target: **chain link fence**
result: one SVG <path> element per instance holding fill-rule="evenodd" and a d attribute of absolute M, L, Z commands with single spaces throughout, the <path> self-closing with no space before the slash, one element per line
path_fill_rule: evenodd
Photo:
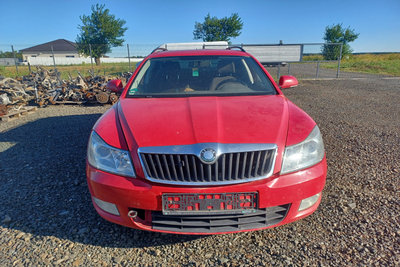
<path fill-rule="evenodd" d="M 35 51 L 36 44 L 19 44 L 15 45 L 7 44 L 0 44 L 0 51 L 7 52 L 8 58 L 0 58 L 0 76 L 9 77 L 19 77 L 28 74 L 39 66 L 43 66 L 47 69 L 54 69 L 58 71 L 61 79 L 68 79 L 79 76 L 99 75 L 122 76 L 122 73 L 133 72 L 139 62 L 161 44 L 124 44 L 123 46 L 114 48 L 102 58 L 96 60 L 95 56 L 95 52 L 99 45 L 93 44 L 89 46 L 87 55 L 79 54 L 76 49 L 73 51 L 62 51 L 56 43 L 52 45 L 48 43 L 47 47 L 42 47 L 42 51 Z M 299 47 L 300 55 L 295 61 L 285 60 L 287 57 L 285 50 L 279 50 L 275 56 L 280 56 L 284 60 L 271 62 L 263 62 L 263 64 L 273 77 L 277 79 L 282 75 L 293 75 L 300 79 L 313 78 L 311 79 L 328 78 L 351 77 L 359 77 L 359 74 L 340 72 L 341 55 L 342 47 L 341 43 L 309 43 L 305 44 L 243 45 L 245 44 L 234 45 L 248 49 L 252 53 L 251 47 L 254 46 L 271 49 L 272 46 L 276 48 L 288 46 Z M 325 55 L 330 53 L 328 61 Z M 95 61 L 101 61 L 98 66 Z"/>
<path fill-rule="evenodd" d="M 63 42 L 46 45 L 24 44 L 13 45 L 9 44 L 4 45 L 0 44 L 0 50 L 2 57 L 0 60 L 0 76 L 16 78 L 27 75 L 41 67 L 49 70 L 53 69 L 60 73 L 60 79 L 70 79 L 71 77 L 104 75 L 115 76 L 121 76 L 125 73 L 134 71 L 137 64 L 157 46 L 157 44 L 125 44 L 120 47 L 112 48 L 110 52 L 97 60 L 95 56 L 96 49 L 102 45 L 94 44 L 88 45 L 90 52 L 85 55 L 79 52 L 74 48 L 66 46 L 67 42 Z"/>
<path fill-rule="evenodd" d="M 341 75 L 340 66 L 342 55 L 342 43 L 306 43 L 304 44 L 298 44 L 302 47 L 300 60 L 296 61 L 283 61 L 278 64 L 265 64 L 266 68 L 272 76 L 278 78 L 283 75 L 292 75 L 300 79 L 308 79 L 331 78 L 339 78 Z"/>

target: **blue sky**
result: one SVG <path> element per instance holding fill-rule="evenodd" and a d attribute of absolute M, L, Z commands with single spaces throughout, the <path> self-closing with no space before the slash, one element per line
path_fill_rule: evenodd
<path fill-rule="evenodd" d="M 17 50 L 61 38 L 75 41 L 76 37 L 79 32 L 77 27 L 80 23 L 79 16 L 85 14 L 89 16 L 91 5 L 98 3 L 105 4 L 111 13 L 122 19 L 126 20 L 128 29 L 125 34 L 125 39 L 134 51 L 146 47 L 151 47 L 168 42 L 193 42 L 193 31 L 195 21 L 202 22 L 205 16 L 209 13 L 213 16 L 221 17 L 228 16 L 236 12 L 242 19 L 244 26 L 241 35 L 232 41 L 236 43 L 278 43 L 280 39 L 285 43 L 306 43 L 323 42 L 323 34 L 326 26 L 341 23 L 345 26 L 349 26 L 361 35 L 351 45 L 355 52 L 400 52 L 400 0 L 325 1 L 317 0 L 304 1 L 294 0 L 265 0 L 243 1 L 231 0 L 227 1 L 207 0 L 195 1 L 173 0 L 149 0 L 145 1 L 127 0 L 92 1 L 64 0 L 39 0 L 35 1 L 19 0 L 0 0 L 0 50 L 9 50 L 12 43 Z"/>

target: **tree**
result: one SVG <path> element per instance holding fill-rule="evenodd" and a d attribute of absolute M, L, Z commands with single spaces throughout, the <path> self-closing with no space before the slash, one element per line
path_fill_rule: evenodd
<path fill-rule="evenodd" d="M 126 20 L 116 19 L 114 15 L 110 14 L 108 9 L 103 5 L 96 4 L 91 7 L 92 12 L 90 16 L 84 15 L 80 17 L 82 24 L 77 27 L 81 31 L 76 40 L 78 51 L 88 56 L 92 55 L 95 59 L 96 65 L 100 65 L 100 57 L 101 57 L 110 52 L 112 47 L 122 46 L 125 40 L 121 38 L 127 29 L 124 25 Z"/>
<path fill-rule="evenodd" d="M 193 31 L 194 39 L 201 39 L 204 41 L 226 41 L 230 42 L 230 38 L 233 37 L 233 38 L 237 37 L 241 34 L 241 30 L 243 26 L 243 22 L 237 13 L 233 13 L 230 17 L 224 17 L 220 19 L 216 17 L 211 17 L 209 13 L 205 18 L 203 23 L 195 22 L 195 30 Z"/>
<path fill-rule="evenodd" d="M 352 42 L 358 38 L 359 33 L 355 33 L 354 29 L 350 29 L 350 27 L 344 28 L 342 24 L 338 24 L 334 25 L 325 27 L 325 33 L 323 39 L 328 43 L 343 43 L 342 52 L 342 57 L 349 54 L 353 51 L 348 43 Z M 322 48 L 322 52 L 324 59 L 329 60 L 338 60 L 340 53 L 340 45 L 324 45 Z"/>
<path fill-rule="evenodd" d="M 0 58 L 13 58 L 14 56 L 13 52 L 7 51 L 4 52 L 0 51 Z M 22 60 L 22 53 L 20 52 L 15 52 L 15 54 L 16 58 Z"/>

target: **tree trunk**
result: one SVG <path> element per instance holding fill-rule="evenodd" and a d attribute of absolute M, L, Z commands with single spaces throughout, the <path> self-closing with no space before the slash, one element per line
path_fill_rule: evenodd
<path fill-rule="evenodd" d="M 100 57 L 95 57 L 95 62 L 98 67 L 100 64 Z"/>

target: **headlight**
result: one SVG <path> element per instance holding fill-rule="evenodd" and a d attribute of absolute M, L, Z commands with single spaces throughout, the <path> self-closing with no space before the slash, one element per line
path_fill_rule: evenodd
<path fill-rule="evenodd" d="M 92 131 L 89 141 L 87 155 L 89 163 L 94 167 L 100 170 L 107 172 L 130 177 L 135 177 L 135 174 L 132 163 L 131 158 L 128 151 L 116 148 L 109 145 L 102 140 L 98 134 Z"/>
<path fill-rule="evenodd" d="M 322 137 L 318 127 L 316 125 L 309 136 L 302 142 L 295 145 L 289 146 L 285 148 L 282 165 L 281 174 L 283 174 L 303 169 L 309 167 L 318 163 L 323 159 L 324 155 L 324 147 Z"/>

